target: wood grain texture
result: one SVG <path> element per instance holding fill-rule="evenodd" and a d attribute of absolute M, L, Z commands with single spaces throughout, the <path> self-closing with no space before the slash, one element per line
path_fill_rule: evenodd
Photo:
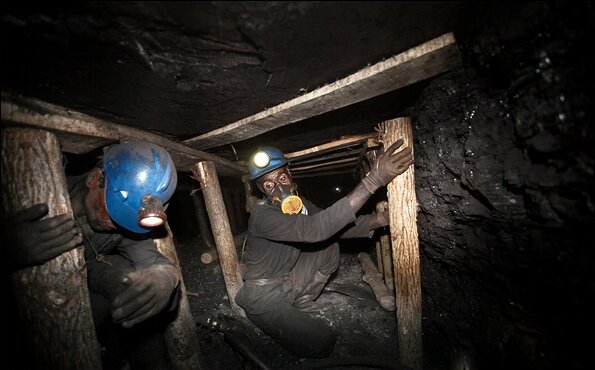
<path fill-rule="evenodd" d="M 456 42 L 452 33 L 448 33 L 396 55 L 311 92 L 220 128 L 184 141 L 183 144 L 199 149 L 206 149 L 245 140 L 283 126 L 322 114 L 393 91 L 450 70 L 461 63 Z"/>
<path fill-rule="evenodd" d="M 400 358 L 402 363 L 414 369 L 422 369 L 423 358 L 422 343 L 422 328 L 421 323 L 422 309 L 419 245 L 417 226 L 417 202 L 415 190 L 414 171 L 413 164 L 403 173 L 390 182 L 387 187 L 389 204 L 390 227 L 396 294 L 397 316 L 397 326 Z M 385 150 L 398 139 L 403 139 L 404 143 L 402 147 L 413 146 L 413 136 L 410 118 L 404 117 L 384 122 L 381 126 L 383 133 L 383 145 Z"/>
<path fill-rule="evenodd" d="M 204 195 L 204 199 L 212 230 L 213 235 L 219 258 L 220 265 L 223 273 L 224 280 L 232 310 L 242 316 L 246 316 L 243 310 L 235 301 L 235 296 L 243 284 L 239 269 L 237 253 L 234 244 L 234 240 L 220 186 L 213 162 L 204 161 L 197 164 L 193 169 L 194 176 L 199 182 Z"/>
<path fill-rule="evenodd" d="M 196 370 L 201 369 L 201 353 L 197 333 L 195 329 L 195 323 L 191 312 L 184 281 L 179 262 L 173 241 L 173 236 L 170 227 L 166 223 L 167 235 L 162 238 L 154 239 L 153 242 L 158 250 L 176 266 L 178 270 L 180 280 L 179 284 L 179 298 L 177 310 L 174 319 L 168 324 L 165 334 L 165 340 L 169 358 L 175 370 Z"/>
<path fill-rule="evenodd" d="M 239 165 L 226 159 L 184 145 L 170 140 L 161 135 L 99 119 L 55 105 L 35 99 L 10 96 L 3 93 L 1 107 L 2 125 L 14 124 L 28 126 L 53 132 L 59 138 L 62 150 L 69 153 L 82 154 L 120 141 L 133 139 L 148 141 L 161 146 L 170 153 L 178 171 L 190 172 L 192 167 L 199 161 L 211 161 L 215 163 L 220 174 L 238 177 L 247 172 L 247 167 Z"/>
<path fill-rule="evenodd" d="M 394 292 L 394 285 L 392 253 L 391 240 L 388 232 L 382 229 L 379 234 L 380 254 L 382 269 L 384 280 L 386 287 L 391 293 Z M 388 209 L 388 202 L 379 202 L 376 206 L 377 213 L 380 213 Z"/>
<path fill-rule="evenodd" d="M 100 353 L 92 318 L 87 281 L 83 247 L 81 246 L 41 265 L 23 269 L 12 274 L 12 280 L 22 328 L 30 342 L 31 355 L 40 368 L 55 369 L 101 369 Z M 62 155 L 57 138 L 45 130 L 11 128 L 1 130 L 1 179 L 2 219 L 6 219 L 16 212 L 39 203 L 47 203 L 49 210 L 48 217 L 64 214 L 73 215 L 66 184 L 66 180 L 62 165 Z"/>
<path fill-rule="evenodd" d="M 395 311 L 395 297 L 387 289 L 382 280 L 382 275 L 375 267 L 369 254 L 363 252 L 358 254 L 358 259 L 360 262 L 364 273 L 363 277 L 363 281 L 369 285 L 374 293 L 377 300 L 384 309 L 388 311 Z"/>

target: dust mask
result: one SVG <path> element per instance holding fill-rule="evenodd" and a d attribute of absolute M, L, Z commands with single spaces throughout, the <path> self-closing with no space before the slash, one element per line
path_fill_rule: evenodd
<path fill-rule="evenodd" d="M 301 212 L 303 205 L 301 198 L 297 194 L 295 186 L 277 185 L 270 198 L 273 204 L 277 203 L 281 203 L 281 209 L 284 214 L 298 214 Z"/>

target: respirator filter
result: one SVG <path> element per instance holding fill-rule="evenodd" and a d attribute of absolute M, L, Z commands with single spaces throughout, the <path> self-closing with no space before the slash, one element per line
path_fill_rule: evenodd
<path fill-rule="evenodd" d="M 281 209 L 284 214 L 296 214 L 300 213 L 302 209 L 303 203 L 300 197 L 295 195 L 287 195 L 281 202 Z"/>

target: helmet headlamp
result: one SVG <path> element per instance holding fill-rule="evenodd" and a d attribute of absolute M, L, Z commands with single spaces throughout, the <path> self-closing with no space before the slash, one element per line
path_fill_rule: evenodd
<path fill-rule="evenodd" d="M 177 183 L 177 172 L 171 156 L 166 150 L 152 143 L 143 141 L 131 141 L 113 145 L 106 149 L 103 160 L 103 170 L 105 177 L 105 199 L 107 211 L 111 219 L 120 226 L 134 233 L 148 233 L 151 228 L 164 224 L 166 220 L 164 204 L 168 202 L 175 191 Z"/>
<path fill-rule="evenodd" d="M 254 165 L 259 168 L 263 168 L 267 166 L 270 162 L 270 157 L 267 153 L 263 151 L 259 151 L 254 155 L 253 160 Z"/>
<path fill-rule="evenodd" d="M 280 150 L 274 147 L 265 146 L 263 147 L 259 147 L 251 157 L 248 164 L 250 176 L 249 175 L 250 180 L 254 180 L 276 169 L 287 165 L 288 161 Z"/>
<path fill-rule="evenodd" d="M 141 205 L 139 209 L 138 216 L 138 223 L 142 226 L 147 228 L 151 228 L 160 226 L 164 224 L 167 219 L 164 208 L 159 198 L 151 195 L 146 195 L 141 198 Z"/>

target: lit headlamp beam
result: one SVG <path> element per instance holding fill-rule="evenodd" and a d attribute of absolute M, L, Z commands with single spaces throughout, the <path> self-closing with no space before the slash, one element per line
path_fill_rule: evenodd
<path fill-rule="evenodd" d="M 149 228 L 157 227 L 162 225 L 166 222 L 167 218 L 164 208 L 159 198 L 155 196 L 150 195 L 146 195 L 141 198 L 142 205 L 139 210 L 137 219 L 139 224 L 144 227 Z"/>
<path fill-rule="evenodd" d="M 267 166 L 270 162 L 270 157 L 267 153 L 263 151 L 259 151 L 254 155 L 253 160 L 254 165 L 259 168 L 263 168 Z"/>

